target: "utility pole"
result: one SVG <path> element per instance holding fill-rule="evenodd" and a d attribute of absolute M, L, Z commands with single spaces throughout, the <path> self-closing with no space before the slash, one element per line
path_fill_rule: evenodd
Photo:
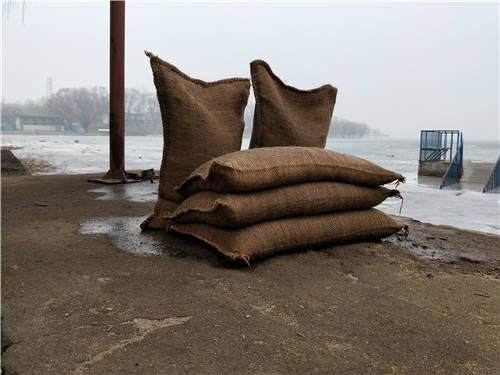
<path fill-rule="evenodd" d="M 124 159 L 125 155 L 125 128 L 124 124 L 125 116 L 124 99 L 125 91 L 125 84 L 124 80 L 125 66 L 124 62 L 125 54 L 125 0 L 110 0 L 110 96 L 109 119 L 109 140 L 110 168 L 103 178 L 91 181 L 111 184 L 124 183 L 129 182 L 128 175 L 125 171 Z"/>

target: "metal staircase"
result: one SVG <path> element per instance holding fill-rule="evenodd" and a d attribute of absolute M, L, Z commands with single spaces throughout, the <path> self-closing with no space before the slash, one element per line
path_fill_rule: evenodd
<path fill-rule="evenodd" d="M 488 180 L 483 189 L 483 193 L 492 192 L 496 192 L 499 190 L 500 186 L 500 157 L 499 157 L 491 174 Z"/>
<path fill-rule="evenodd" d="M 454 156 L 444 175 L 439 188 L 442 189 L 445 187 L 459 183 L 463 175 L 463 136 L 460 132 L 458 140 L 458 146 Z"/>

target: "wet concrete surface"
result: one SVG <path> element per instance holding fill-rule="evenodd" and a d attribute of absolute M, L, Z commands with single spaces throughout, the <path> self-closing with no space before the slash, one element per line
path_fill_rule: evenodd
<path fill-rule="evenodd" d="M 114 246 L 129 253 L 137 255 L 160 255 L 162 252 L 162 242 L 160 238 L 155 238 L 153 234 L 145 232 L 141 232 L 139 226 L 146 217 L 113 217 L 107 218 L 90 219 L 85 221 L 81 224 L 80 233 L 86 235 L 106 235 L 111 239 Z"/>
<path fill-rule="evenodd" d="M 488 273 L 500 273 L 500 237 L 492 234 L 475 231 L 461 230 L 450 226 L 442 225 L 431 225 L 409 218 L 400 217 L 399 219 L 409 224 L 411 229 L 407 237 L 396 235 L 387 238 L 382 241 L 391 243 L 406 252 L 411 256 L 424 262 L 428 262 L 438 264 L 445 264 L 449 266 L 460 267 L 464 269 L 472 268 L 477 269 L 481 269 Z"/>
<path fill-rule="evenodd" d="M 478 248 L 474 246 L 465 246 L 457 247 L 454 241 L 450 241 L 450 234 L 446 226 L 434 226 L 444 232 L 439 235 L 424 235 L 425 229 L 414 232 L 416 228 L 421 229 L 418 225 L 422 222 L 409 218 L 395 217 L 415 226 L 407 237 L 398 235 L 392 236 L 384 240 L 389 243 L 393 243 L 414 257 L 422 260 L 449 263 L 462 262 L 477 263 L 500 262 L 500 251 L 488 251 L 488 248 Z M 173 250 L 164 244 L 171 242 L 175 235 L 168 235 L 157 232 L 141 232 L 138 227 L 145 217 L 114 217 L 90 219 L 81 223 L 80 233 L 88 235 L 105 235 L 109 237 L 117 248 L 129 253 L 139 255 L 181 254 L 183 250 Z M 90 193 L 98 193 L 97 200 L 123 200 L 131 202 L 154 202 L 157 197 L 158 183 L 143 182 L 130 184 L 104 186 L 89 190 Z M 457 233 L 451 235 L 457 237 Z M 498 236 L 492 236 L 496 240 Z M 170 236 L 170 240 L 165 239 Z"/>
<path fill-rule="evenodd" d="M 171 250 L 165 246 L 165 236 L 155 232 L 140 232 L 138 227 L 145 217 L 130 218 L 126 217 L 117 217 L 113 218 L 97 218 L 88 220 L 82 223 L 80 233 L 90 235 L 105 235 L 112 239 L 115 246 L 129 253 L 139 255 L 151 255 L 172 254 Z M 495 257 L 498 253 L 493 251 L 493 260 L 484 254 L 484 249 L 478 250 L 474 247 L 458 248 L 449 245 L 447 232 L 440 237 L 423 235 L 419 230 L 415 236 L 412 232 L 408 237 L 392 236 L 383 240 L 397 245 L 414 257 L 424 260 L 451 263 L 459 261 L 468 261 L 472 263 L 479 263 L 500 260 Z M 97 200 L 125 200 L 131 202 L 154 202 L 157 198 L 158 183 L 143 182 L 139 183 L 116 185 L 107 185 L 94 189 L 89 190 L 90 193 L 98 193 Z M 399 218 L 408 223 L 422 223 L 410 218 Z M 425 181 L 435 182 L 440 179 L 433 177 L 424 177 Z M 173 253 L 179 253 L 178 249 Z"/>
<path fill-rule="evenodd" d="M 151 183 L 147 181 L 142 181 L 144 182 L 135 183 L 112 185 L 101 185 L 93 184 L 98 187 L 88 190 L 91 193 L 96 193 L 100 195 L 95 199 L 102 200 L 126 200 L 132 202 L 149 202 L 156 201 L 158 194 L 158 182 Z"/>
<path fill-rule="evenodd" d="M 181 237 L 161 231 L 148 231 L 144 232 L 140 230 L 140 224 L 147 216 L 138 217 L 114 217 L 89 219 L 80 224 L 80 233 L 84 235 L 101 235 L 110 238 L 116 248 L 131 254 L 148 256 L 153 255 L 166 255 L 183 256 L 186 243 L 182 241 Z M 455 241 L 450 241 L 446 226 L 441 228 L 442 233 L 435 233 L 431 236 L 424 235 L 420 230 L 416 229 L 419 222 L 410 218 L 398 217 L 397 219 L 413 225 L 413 230 L 408 236 L 393 235 L 381 241 L 395 245 L 413 257 L 424 261 L 453 264 L 460 262 L 475 264 L 500 265 L 500 251 L 494 248 L 495 241 L 499 241 L 497 236 L 491 235 L 493 248 L 477 246 L 465 246 L 457 247 Z M 199 253 L 207 252 L 207 247 L 198 242 Z"/>
<path fill-rule="evenodd" d="M 2 269 L 3 341 L 9 343 L 2 354 L 2 362 L 7 374 L 292 374 L 500 374 L 500 292 L 499 237 L 443 226 L 435 226 L 408 219 L 411 235 L 382 242 L 364 242 L 296 252 L 265 259 L 247 267 L 236 267 L 200 243 L 161 232 L 144 235 L 135 227 L 152 209 L 155 202 L 141 202 L 126 198 L 101 200 L 87 181 L 93 175 L 2 177 Z M 158 256 L 136 256 L 139 254 L 162 254 Z"/>
<path fill-rule="evenodd" d="M 79 232 L 83 235 L 92 236 L 102 236 L 111 240 L 114 247 L 119 250 L 131 254 L 141 256 L 157 256 L 161 255 L 165 256 L 184 257 L 189 256 L 200 259 L 209 258 L 216 252 L 208 249 L 202 244 L 198 242 L 193 242 L 186 238 L 177 236 L 163 231 L 141 231 L 140 225 L 147 215 L 136 217 L 112 217 L 88 219 L 81 223 Z M 222 259 L 222 257 L 217 257 L 217 259 Z"/>

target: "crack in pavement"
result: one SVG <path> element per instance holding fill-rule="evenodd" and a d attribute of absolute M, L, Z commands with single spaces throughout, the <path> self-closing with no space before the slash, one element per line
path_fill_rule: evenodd
<path fill-rule="evenodd" d="M 88 360 L 83 362 L 70 372 L 73 375 L 82 375 L 88 368 L 88 367 L 100 361 L 117 350 L 124 348 L 130 344 L 142 341 L 147 335 L 155 331 L 172 326 L 183 324 L 190 320 L 192 316 L 188 316 L 184 317 L 174 317 L 156 320 L 156 319 L 135 318 L 132 320 L 117 324 L 134 324 L 139 331 L 132 337 L 121 340 L 117 343 L 112 345 L 106 350 L 100 352 L 94 355 Z"/>

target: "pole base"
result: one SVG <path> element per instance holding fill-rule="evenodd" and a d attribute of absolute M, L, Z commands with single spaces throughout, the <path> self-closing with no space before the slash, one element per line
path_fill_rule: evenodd
<path fill-rule="evenodd" d="M 145 181 L 152 181 L 158 177 L 154 175 L 154 169 L 143 170 L 140 174 L 135 173 L 127 172 L 123 170 L 115 169 L 111 169 L 100 179 L 90 179 L 87 181 L 98 183 L 111 185 L 114 184 L 120 184 L 135 183 Z"/>

